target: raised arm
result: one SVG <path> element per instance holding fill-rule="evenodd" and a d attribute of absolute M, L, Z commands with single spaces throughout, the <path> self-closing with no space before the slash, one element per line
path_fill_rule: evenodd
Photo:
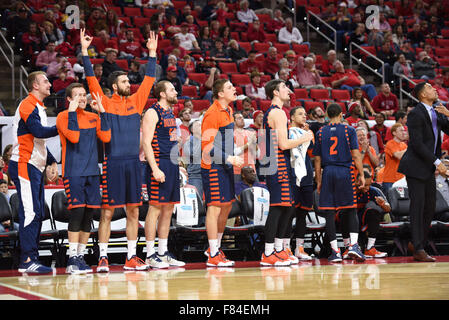
<path fill-rule="evenodd" d="M 89 60 L 88 50 L 93 38 L 85 34 L 85 29 L 80 29 L 80 35 L 81 49 L 84 69 L 86 77 L 87 82 L 91 93 L 95 92 L 104 97 L 104 94 L 98 81 L 95 76 L 90 59 Z"/>

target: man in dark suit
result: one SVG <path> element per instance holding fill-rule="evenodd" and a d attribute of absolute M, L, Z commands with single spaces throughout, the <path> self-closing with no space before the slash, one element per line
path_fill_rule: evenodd
<path fill-rule="evenodd" d="M 426 245 L 431 222 L 434 216 L 436 203 L 436 193 L 435 170 L 444 176 L 448 176 L 447 167 L 440 161 L 441 153 L 441 129 L 449 135 L 449 121 L 447 118 L 449 112 L 441 103 L 434 107 L 433 104 L 437 101 L 438 97 L 436 90 L 428 83 L 422 82 L 415 87 L 415 96 L 420 101 L 412 111 L 408 114 L 407 125 L 410 138 L 407 151 L 401 159 L 398 171 L 406 176 L 410 200 L 410 218 L 412 238 L 413 245 L 408 246 L 413 253 L 414 259 L 418 261 L 432 262 L 436 260 L 427 254 L 424 248 Z"/>

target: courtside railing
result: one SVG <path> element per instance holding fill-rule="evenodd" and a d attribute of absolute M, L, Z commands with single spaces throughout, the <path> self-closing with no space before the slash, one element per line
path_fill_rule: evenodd
<path fill-rule="evenodd" d="M 312 12 L 311 11 L 307 11 L 307 40 L 310 44 L 310 29 L 312 29 L 318 34 L 324 38 L 331 44 L 334 46 L 334 50 L 337 51 L 337 32 L 335 28 L 334 28 L 318 16 Z M 316 26 L 312 24 L 310 20 L 312 16 L 314 19 L 315 17 L 316 21 L 317 21 L 325 27 L 330 30 L 332 38 L 331 38 L 326 34 L 320 30 L 320 26 L 316 25 Z"/>
<path fill-rule="evenodd" d="M 28 90 L 27 86 L 24 81 L 24 79 L 27 79 L 28 75 L 28 73 L 26 69 L 21 64 L 19 71 L 19 97 L 21 101 L 25 96 L 29 95 L 28 94 Z"/>
<path fill-rule="evenodd" d="M 15 57 L 13 48 L 12 48 L 3 34 L 3 32 L 0 32 L 0 37 L 2 40 L 2 45 L 0 45 L 0 51 L 5 59 L 8 65 L 11 69 L 11 84 L 12 90 L 11 94 L 13 99 L 15 98 Z M 6 52 L 3 48 L 3 44 L 6 46 L 6 50 L 10 52 Z M 10 55 L 7 54 L 9 53 Z"/>
<path fill-rule="evenodd" d="M 417 103 L 420 101 L 409 92 L 403 89 L 403 82 L 404 80 L 413 85 L 416 86 L 417 83 L 412 80 L 404 75 L 399 75 L 399 95 L 400 105 L 403 106 L 403 95 L 405 95 Z"/>
<path fill-rule="evenodd" d="M 373 73 L 381 78 L 382 83 L 386 82 L 385 81 L 385 63 L 380 59 L 362 47 L 353 42 L 351 42 L 349 46 L 350 66 L 351 70 L 352 68 L 353 60 L 355 60 L 358 64 L 362 65 L 372 72 Z M 381 64 L 381 68 L 382 72 L 380 73 L 375 69 L 371 66 L 364 62 L 362 58 L 358 57 L 353 54 L 354 51 L 353 46 L 361 52 L 365 53 L 368 57 L 372 58 Z"/>

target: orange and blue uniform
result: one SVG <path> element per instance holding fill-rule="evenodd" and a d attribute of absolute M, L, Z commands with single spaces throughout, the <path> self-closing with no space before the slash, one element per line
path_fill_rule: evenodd
<path fill-rule="evenodd" d="M 21 251 L 21 260 L 24 261 L 29 257 L 32 261 L 38 260 L 38 253 L 39 237 L 42 221 L 44 217 L 45 200 L 44 195 L 44 171 L 46 166 L 56 162 L 55 158 L 51 154 L 47 149 L 45 139 L 58 135 L 56 126 L 47 127 L 47 117 L 43 103 L 31 93 L 20 104 L 17 109 L 14 117 L 13 128 L 14 133 L 12 154 L 8 168 L 10 176 L 16 188 L 21 203 L 18 214 L 19 218 L 19 236 Z"/>
<path fill-rule="evenodd" d="M 233 156 L 234 152 L 234 121 L 231 107 L 224 108 L 216 99 L 203 116 L 202 125 L 202 134 L 201 149 L 202 153 L 201 166 L 201 171 L 204 194 L 205 192 L 206 205 L 219 206 L 227 205 L 235 201 L 233 165 L 226 163 L 227 156 Z"/>
<path fill-rule="evenodd" d="M 156 181 L 152 174 L 151 168 L 147 162 L 148 173 L 146 176 L 150 178 L 147 184 L 149 187 L 149 203 L 153 205 L 170 204 L 175 204 L 180 202 L 180 190 L 179 169 L 178 160 L 179 150 L 177 138 L 177 132 L 176 119 L 172 111 L 163 109 L 158 103 L 154 103 L 150 108 L 154 109 L 159 117 L 155 129 L 152 142 L 151 142 L 156 162 L 160 170 L 164 172 L 165 176 L 165 181 L 163 184 Z"/>
<path fill-rule="evenodd" d="M 323 168 L 321 189 L 318 207 L 321 210 L 335 210 L 357 208 L 357 197 L 355 183 L 354 166 L 351 151 L 359 148 L 355 129 L 345 124 L 337 123 L 339 124 L 332 123 L 321 128 L 316 134 L 315 144 L 313 154 L 317 156 L 321 157 L 321 163 Z"/>
<path fill-rule="evenodd" d="M 111 141 L 105 144 L 105 159 L 103 163 L 102 182 L 103 191 L 102 200 L 102 208 L 108 208 L 123 207 L 127 205 L 137 206 L 142 204 L 141 188 L 142 186 L 142 177 L 141 166 L 139 158 L 140 142 L 140 125 L 141 115 L 146 104 L 152 87 L 155 80 L 155 75 L 156 57 L 150 57 L 146 67 L 146 74 L 136 93 L 126 97 L 120 96 L 114 92 L 111 98 L 105 96 L 94 74 L 89 57 L 83 56 L 84 67 L 86 74 L 86 79 L 91 93 L 95 92 L 101 96 L 103 105 L 105 109 L 105 119 L 109 123 L 111 130 Z"/>
<path fill-rule="evenodd" d="M 99 208 L 101 203 L 99 169 L 98 165 L 97 136 L 103 143 L 108 143 L 111 138 L 111 131 L 108 123 L 105 119 L 104 113 L 100 113 L 100 117 L 96 114 L 79 108 L 75 111 L 70 112 L 66 110 L 60 113 L 57 118 L 56 124 L 60 137 L 62 149 L 62 171 L 63 181 L 68 201 L 68 209 L 82 207 Z"/>
<path fill-rule="evenodd" d="M 290 155 L 290 149 L 282 150 L 279 148 L 277 134 L 273 128 L 268 124 L 268 118 L 271 111 L 275 109 L 282 109 L 275 105 L 271 105 L 264 115 L 263 122 L 263 127 L 265 131 L 266 159 L 261 161 L 261 173 L 266 175 L 266 182 L 270 195 L 270 206 L 294 207 L 295 203 L 295 183 L 296 179 L 291 166 Z M 287 122 L 285 127 L 286 135 L 288 138 L 288 124 Z"/>

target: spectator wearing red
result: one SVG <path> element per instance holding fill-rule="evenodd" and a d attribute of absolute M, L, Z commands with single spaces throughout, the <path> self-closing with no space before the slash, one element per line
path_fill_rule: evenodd
<path fill-rule="evenodd" d="M 361 118 L 361 107 L 359 102 L 355 101 L 354 102 L 350 102 L 348 106 L 348 111 L 349 117 L 348 117 L 345 119 L 348 123 L 351 126 L 357 129 L 359 121 Z"/>
<path fill-rule="evenodd" d="M 111 36 L 117 36 L 120 32 L 120 28 L 122 24 L 125 24 L 118 17 L 116 12 L 114 10 L 110 9 L 109 9 L 106 14 L 106 24 L 108 29 L 107 30 Z"/>
<path fill-rule="evenodd" d="M 212 20 L 210 24 L 210 37 L 213 41 L 214 40 L 220 37 L 220 22 L 216 20 Z"/>
<path fill-rule="evenodd" d="M 389 130 L 385 125 L 384 122 L 386 120 L 386 116 L 382 113 L 377 113 L 375 116 L 375 124 L 371 129 L 376 132 L 381 136 L 383 144 L 385 144 L 387 140 L 386 137 Z"/>
<path fill-rule="evenodd" d="M 177 19 L 175 15 L 172 15 L 168 17 L 168 21 L 164 26 L 164 31 L 168 39 L 172 39 L 174 35 L 182 31 L 181 30 L 180 26 L 177 23 Z"/>
<path fill-rule="evenodd" d="M 252 24 L 249 25 L 247 33 L 247 37 L 248 41 L 253 43 L 256 42 L 264 43 L 266 40 L 266 36 L 264 31 L 262 26 L 261 28 L 261 24 L 259 20 L 255 20 Z"/>
<path fill-rule="evenodd" d="M 245 86 L 245 92 L 248 97 L 256 101 L 259 106 L 260 104 L 260 100 L 266 100 L 267 98 L 265 91 L 264 85 L 261 80 L 261 75 L 258 71 L 254 71 L 251 73 L 250 80 L 251 78 L 251 83 Z"/>
<path fill-rule="evenodd" d="M 248 59 L 240 63 L 239 68 L 241 73 L 245 73 L 246 74 L 251 75 L 251 72 L 255 71 L 262 72 L 264 68 L 262 63 L 256 60 L 257 55 L 257 51 L 253 50 L 251 50 L 248 55 Z"/>
<path fill-rule="evenodd" d="M 186 22 L 188 26 L 188 33 L 190 33 L 192 34 L 197 38 L 199 34 L 199 30 L 200 30 L 198 25 L 196 23 L 195 25 L 195 20 L 193 16 L 192 15 L 188 15 L 186 18 Z"/>
<path fill-rule="evenodd" d="M 180 45 L 181 43 L 181 41 L 179 37 L 177 36 L 173 36 L 172 40 L 172 44 L 168 47 L 166 49 L 165 54 L 170 54 L 172 53 L 174 49 L 178 49 L 180 52 L 179 57 L 182 59 L 187 53 L 187 51 Z"/>
<path fill-rule="evenodd" d="M 434 84 L 433 86 L 436 90 L 438 94 L 438 99 L 442 101 L 447 102 L 449 101 L 449 95 L 448 88 L 443 86 L 444 84 L 444 80 L 442 75 L 440 73 L 434 80 Z"/>
<path fill-rule="evenodd" d="M 218 22 L 219 20 L 220 25 L 225 25 L 227 24 L 226 17 L 229 9 L 227 7 L 225 2 L 223 1 L 219 1 L 217 4 L 216 14 L 215 18 Z"/>
<path fill-rule="evenodd" d="M 94 7 L 96 8 L 93 8 L 89 17 L 86 23 L 87 28 L 92 34 L 96 34 L 95 31 L 98 26 L 104 24 L 107 28 L 106 20 L 104 16 L 104 10 L 98 7 Z"/>
<path fill-rule="evenodd" d="M 53 81 L 53 89 L 55 93 L 60 94 L 64 94 L 64 90 L 72 83 L 76 80 L 72 77 L 68 77 L 68 70 L 64 67 L 63 67 L 58 70 L 58 78 Z"/>
<path fill-rule="evenodd" d="M 337 55 L 335 50 L 329 50 L 327 54 L 327 60 L 324 60 L 321 67 L 323 74 L 329 75 L 333 72 L 335 72 L 335 69 L 333 65 L 337 60 Z"/>
<path fill-rule="evenodd" d="M 120 55 L 121 58 L 128 58 L 132 59 L 137 58 L 141 58 L 147 55 L 146 51 L 144 51 L 142 46 L 140 42 L 135 40 L 133 30 L 128 29 L 126 33 L 126 42 L 121 43 L 119 47 Z"/>
<path fill-rule="evenodd" d="M 274 17 L 268 22 L 266 26 L 266 30 L 271 33 L 278 33 L 280 29 L 284 27 L 285 25 L 285 20 L 282 16 L 282 11 L 279 9 L 275 9 L 274 12 Z"/>
<path fill-rule="evenodd" d="M 392 115 L 399 110 L 399 102 L 397 96 L 391 92 L 391 89 L 388 83 L 383 83 L 381 86 L 381 90 L 377 96 L 372 100 L 371 104 L 373 108 L 376 113 L 384 113 L 388 117 Z"/>
<path fill-rule="evenodd" d="M 101 30 L 98 34 L 98 35 L 100 39 L 101 40 L 96 43 L 96 48 L 98 53 L 100 57 L 102 57 L 106 56 L 106 51 L 105 53 L 106 48 L 112 48 L 118 50 L 118 45 L 116 39 L 111 39 L 110 34 L 105 30 Z"/>
<path fill-rule="evenodd" d="M 27 32 L 23 33 L 22 38 L 22 43 L 24 51 L 23 52 L 25 57 L 31 57 L 39 52 L 43 49 L 42 46 L 42 36 L 36 22 L 30 22 L 29 29 Z"/>
<path fill-rule="evenodd" d="M 274 75 L 279 71 L 279 65 L 278 63 L 279 61 L 276 47 L 273 46 L 268 49 L 266 57 L 265 56 L 263 67 L 264 65 L 263 72 L 266 74 L 271 75 L 274 79 Z"/>
<path fill-rule="evenodd" d="M 299 84 L 303 87 L 307 89 L 323 89 L 325 88 L 320 77 L 319 73 L 315 67 L 313 58 L 309 57 L 303 58 L 305 57 L 300 56 L 298 60 L 297 73 L 297 80 Z"/>
<path fill-rule="evenodd" d="M 449 68 L 445 68 L 445 70 L 444 68 L 442 72 L 443 80 L 443 87 L 448 88 L 449 88 Z"/>

